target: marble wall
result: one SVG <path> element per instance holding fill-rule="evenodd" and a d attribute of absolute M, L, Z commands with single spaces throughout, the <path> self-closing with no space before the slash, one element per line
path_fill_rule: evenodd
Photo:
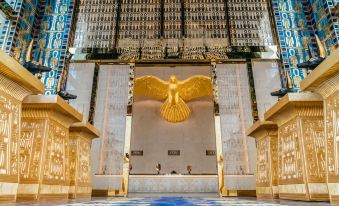
<path fill-rule="evenodd" d="M 70 100 L 69 103 L 79 112 L 83 114 L 85 120 L 87 121 L 89 116 L 91 96 L 95 64 L 93 63 L 73 63 L 71 64 L 70 65 L 69 70 L 66 90 L 70 93 L 76 95 L 77 95 L 77 99 L 73 100 Z"/>
<path fill-rule="evenodd" d="M 125 127 L 128 96 L 129 65 L 101 65 L 99 72 L 96 105 L 94 121 L 94 126 L 100 130 L 101 134 L 99 139 L 95 139 L 92 144 L 92 171 L 94 175 L 93 182 L 93 189 L 118 189 L 120 188 L 122 172 L 125 135 Z"/>
<path fill-rule="evenodd" d="M 247 70 L 246 64 L 218 64 L 216 68 L 217 70 L 217 79 L 219 98 L 219 107 L 221 123 L 221 129 L 222 147 L 224 158 L 224 167 L 226 175 L 242 175 L 252 173 L 254 173 L 255 167 L 255 141 L 245 135 L 245 130 L 253 123 L 249 85 Z"/>
<path fill-rule="evenodd" d="M 172 123 L 168 122 L 161 116 L 160 111 L 163 101 L 159 101 L 149 98 L 135 97 L 133 108 L 133 122 L 132 127 L 131 150 L 143 150 L 143 156 L 131 156 L 131 163 L 133 167 L 131 174 L 156 174 L 155 165 L 160 162 L 162 168 L 161 173 L 169 173 L 174 170 L 178 173 L 187 173 L 186 166 L 192 165 L 192 174 L 216 174 L 216 155 L 206 155 L 206 150 L 216 150 L 215 140 L 213 106 L 212 98 L 200 98 L 187 102 L 192 112 L 190 117 L 182 123 Z M 203 75 L 210 76 L 210 66 L 183 66 L 169 67 L 166 66 L 162 67 L 136 67 L 135 72 L 136 78 L 145 75 L 153 75 L 158 77 L 167 81 L 172 74 L 176 75 L 179 80 L 183 80 L 194 75 Z M 180 150 L 180 156 L 168 156 L 168 150 Z"/>
<path fill-rule="evenodd" d="M 273 60 L 268 61 L 252 61 L 252 65 L 253 75 L 257 104 L 259 119 L 264 120 L 264 114 L 273 104 L 277 102 L 278 98 L 270 95 L 271 92 L 279 90 L 281 87 L 279 69 L 277 61 Z"/>

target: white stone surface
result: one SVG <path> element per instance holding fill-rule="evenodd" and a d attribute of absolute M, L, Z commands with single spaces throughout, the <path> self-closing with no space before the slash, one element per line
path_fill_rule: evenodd
<path fill-rule="evenodd" d="M 253 123 L 251 103 L 251 99 L 249 89 L 248 73 L 246 64 L 218 64 L 216 68 L 217 72 L 217 79 L 219 99 L 219 107 L 221 123 L 221 135 L 223 147 L 224 163 L 225 175 L 236 175 L 253 174 L 255 169 L 255 142 L 245 135 L 245 130 Z"/>
<path fill-rule="evenodd" d="M 17 194 L 18 184 L 19 183 L 14 183 L 0 182 L 0 196 L 5 195 L 15 195 Z"/>
<path fill-rule="evenodd" d="M 129 192 L 136 192 L 157 193 L 155 192 L 162 193 L 197 193 L 201 192 L 208 193 L 217 192 L 218 188 L 218 180 L 217 175 L 207 175 L 203 176 L 193 175 L 130 175 L 129 178 L 130 179 Z"/>
<path fill-rule="evenodd" d="M 259 119 L 264 120 L 264 114 L 271 106 L 277 102 L 278 98 L 270 95 L 271 92 L 278 90 L 281 88 L 280 76 L 277 62 L 274 60 L 269 61 L 253 61 L 252 64 L 253 76 L 256 96 L 257 104 Z"/>
<path fill-rule="evenodd" d="M 102 190 L 112 190 L 121 189 L 122 179 L 122 175 L 94 175 L 93 178 L 93 189 Z"/>
<path fill-rule="evenodd" d="M 76 95 L 77 95 L 77 99 L 73 100 L 70 100 L 69 103 L 78 111 L 83 114 L 85 120 L 87 121 L 89 116 L 91 96 L 92 90 L 94 70 L 95 66 L 94 63 L 71 63 L 70 65 L 68 77 L 66 90 L 70 93 Z"/>
<path fill-rule="evenodd" d="M 224 176 L 225 180 L 225 189 L 234 190 L 256 190 L 256 186 L 255 177 L 254 175 L 226 175 Z"/>
<path fill-rule="evenodd" d="M 128 93 L 129 65 L 102 65 L 100 68 L 99 73 L 97 95 L 95 115 L 94 122 L 94 126 L 100 130 L 101 134 L 99 139 L 95 139 L 92 144 L 92 162 L 93 184 L 93 189 L 121 189 L 121 179 L 123 163 L 123 159 L 125 135 L 125 126 L 127 110 Z"/>

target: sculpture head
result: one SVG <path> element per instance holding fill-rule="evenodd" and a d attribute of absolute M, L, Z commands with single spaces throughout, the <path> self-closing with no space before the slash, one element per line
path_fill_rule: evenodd
<path fill-rule="evenodd" d="M 169 83 L 177 83 L 178 81 L 175 75 L 171 75 L 169 81 Z"/>

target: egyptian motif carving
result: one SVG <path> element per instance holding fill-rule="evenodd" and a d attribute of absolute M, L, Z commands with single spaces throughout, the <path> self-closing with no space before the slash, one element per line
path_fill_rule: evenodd
<path fill-rule="evenodd" d="M 272 185 L 276 186 L 277 185 L 278 185 L 278 165 L 278 139 L 277 134 L 275 135 L 270 135 L 270 142 L 271 160 L 271 169 Z"/>
<path fill-rule="evenodd" d="M 302 181 L 303 175 L 302 166 L 301 147 L 297 133 L 298 129 L 297 118 L 295 118 L 279 127 L 279 141 L 278 145 L 279 151 L 279 161 L 278 159 L 279 165 L 279 184 L 283 183 L 287 183 L 289 181 Z"/>
<path fill-rule="evenodd" d="M 339 176 L 339 157 L 338 159 L 339 153 L 339 137 L 339 92 L 337 91 L 332 95 L 328 97 L 325 101 L 325 109 L 326 107 L 325 115 L 327 140 L 327 155 L 328 173 L 330 177 L 333 176 Z"/>
<path fill-rule="evenodd" d="M 44 177 L 44 181 L 53 182 L 67 182 L 69 176 L 68 171 L 69 146 L 68 129 L 60 124 L 53 120 L 49 120 L 49 128 L 47 141 L 46 148 L 45 160 Z"/>
<path fill-rule="evenodd" d="M 325 146 L 324 128 L 323 125 L 324 123 L 322 117 L 318 118 L 313 118 L 307 117 L 309 118 L 302 118 L 303 137 L 303 141 L 306 160 L 305 159 L 306 165 L 306 170 L 308 174 L 308 182 L 317 181 L 315 182 L 321 181 L 325 181 L 326 173 L 326 168 L 325 153 L 326 155 Z"/>
<path fill-rule="evenodd" d="M 74 185 L 76 184 L 76 180 L 77 160 L 77 155 L 79 151 L 78 152 L 77 141 L 77 135 L 70 133 L 69 146 L 69 169 L 70 185 Z"/>
<path fill-rule="evenodd" d="M 79 168 L 78 177 L 78 181 L 79 185 L 90 185 L 91 181 L 91 174 L 90 159 L 91 143 L 90 141 L 85 139 L 86 138 L 81 138 L 81 142 L 79 144 L 79 150 L 78 159 L 79 157 L 78 164 L 79 162 L 78 170 Z"/>
<path fill-rule="evenodd" d="M 87 139 L 82 137 L 75 133 L 71 133 L 70 136 L 70 145 L 69 149 L 70 153 L 69 159 L 70 158 L 69 170 L 70 174 L 70 185 L 89 186 L 90 186 L 91 182 L 91 176 L 90 157 L 91 145 L 91 141 Z"/>
<path fill-rule="evenodd" d="M 14 175 L 18 175 L 18 159 L 17 154 L 18 140 L 20 128 L 20 116 L 21 105 L 19 101 L 3 93 L 0 93 L 0 176 Z"/>
<path fill-rule="evenodd" d="M 270 153 L 270 142 L 269 137 L 265 137 L 257 142 L 257 179 L 256 181 L 258 186 L 270 186 Z"/>
<path fill-rule="evenodd" d="M 42 158 L 42 152 L 45 135 L 45 128 L 46 120 L 35 120 L 28 118 L 23 118 L 22 120 L 21 135 L 19 139 L 19 163 L 20 181 L 21 183 L 26 180 L 34 180 L 38 181 L 40 170 Z"/>

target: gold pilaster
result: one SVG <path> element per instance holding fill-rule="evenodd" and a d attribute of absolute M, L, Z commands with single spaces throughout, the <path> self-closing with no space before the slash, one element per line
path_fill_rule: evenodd
<path fill-rule="evenodd" d="M 215 122 L 214 124 L 215 128 L 216 153 L 217 157 L 216 162 L 217 160 L 218 183 L 218 189 L 219 195 L 220 197 L 225 196 L 227 196 L 227 192 L 228 193 L 225 189 L 225 183 L 224 164 L 224 160 L 222 148 L 221 129 L 221 124 L 219 111 L 219 107 L 218 90 L 217 77 L 216 62 L 212 60 L 211 63 L 211 77 L 213 89 L 214 101 L 214 118 Z"/>
<path fill-rule="evenodd" d="M 325 150 L 325 142 L 323 122 L 323 115 L 322 100 L 320 95 L 309 93 L 295 93 L 286 95 L 269 110 L 265 114 L 265 119 L 277 123 L 278 127 L 278 156 L 279 196 L 281 199 L 304 200 L 328 200 L 328 191 L 326 181 Z"/>
<path fill-rule="evenodd" d="M 68 198 L 70 178 L 69 171 L 69 127 L 75 122 L 80 122 L 84 117 L 74 109 L 66 102 L 58 96 L 51 95 L 47 96 L 40 95 L 33 95 L 25 98 L 23 102 L 22 123 L 22 134 L 19 140 L 19 169 L 20 178 L 18 190 L 18 199 L 34 199 L 57 198 Z"/>
<path fill-rule="evenodd" d="M 91 156 L 91 147 L 92 139 L 99 137 L 99 131 L 89 123 L 75 123 L 70 127 L 70 131 L 69 138 L 70 136 L 69 149 L 69 170 L 70 179 L 69 198 L 76 198 L 91 197 L 92 191 Z"/>
<path fill-rule="evenodd" d="M 21 65 L 15 60 L 0 50 L 0 131 L 0 201 L 15 201 L 17 193 L 19 178 L 19 168 L 20 170 L 18 149 L 20 134 L 21 136 L 21 111 L 23 99 L 28 95 L 35 93 L 41 93 L 45 90 L 43 84 L 38 80 Z"/>
<path fill-rule="evenodd" d="M 266 198 L 270 199 L 279 197 L 278 180 L 278 128 L 276 124 L 272 122 L 259 120 L 255 123 L 246 131 L 246 135 L 254 137 L 256 139 L 257 149 L 256 174 L 256 192 L 257 198 L 262 199 Z"/>
<path fill-rule="evenodd" d="M 323 99 L 324 111 L 324 121 L 326 145 L 326 159 L 327 179 L 329 194 L 331 202 L 339 203 L 339 133 L 339 65 L 339 49 L 334 50 L 329 57 L 328 57 L 313 71 L 301 82 L 301 89 L 304 91 L 311 91 L 317 93 L 321 95 Z"/>

